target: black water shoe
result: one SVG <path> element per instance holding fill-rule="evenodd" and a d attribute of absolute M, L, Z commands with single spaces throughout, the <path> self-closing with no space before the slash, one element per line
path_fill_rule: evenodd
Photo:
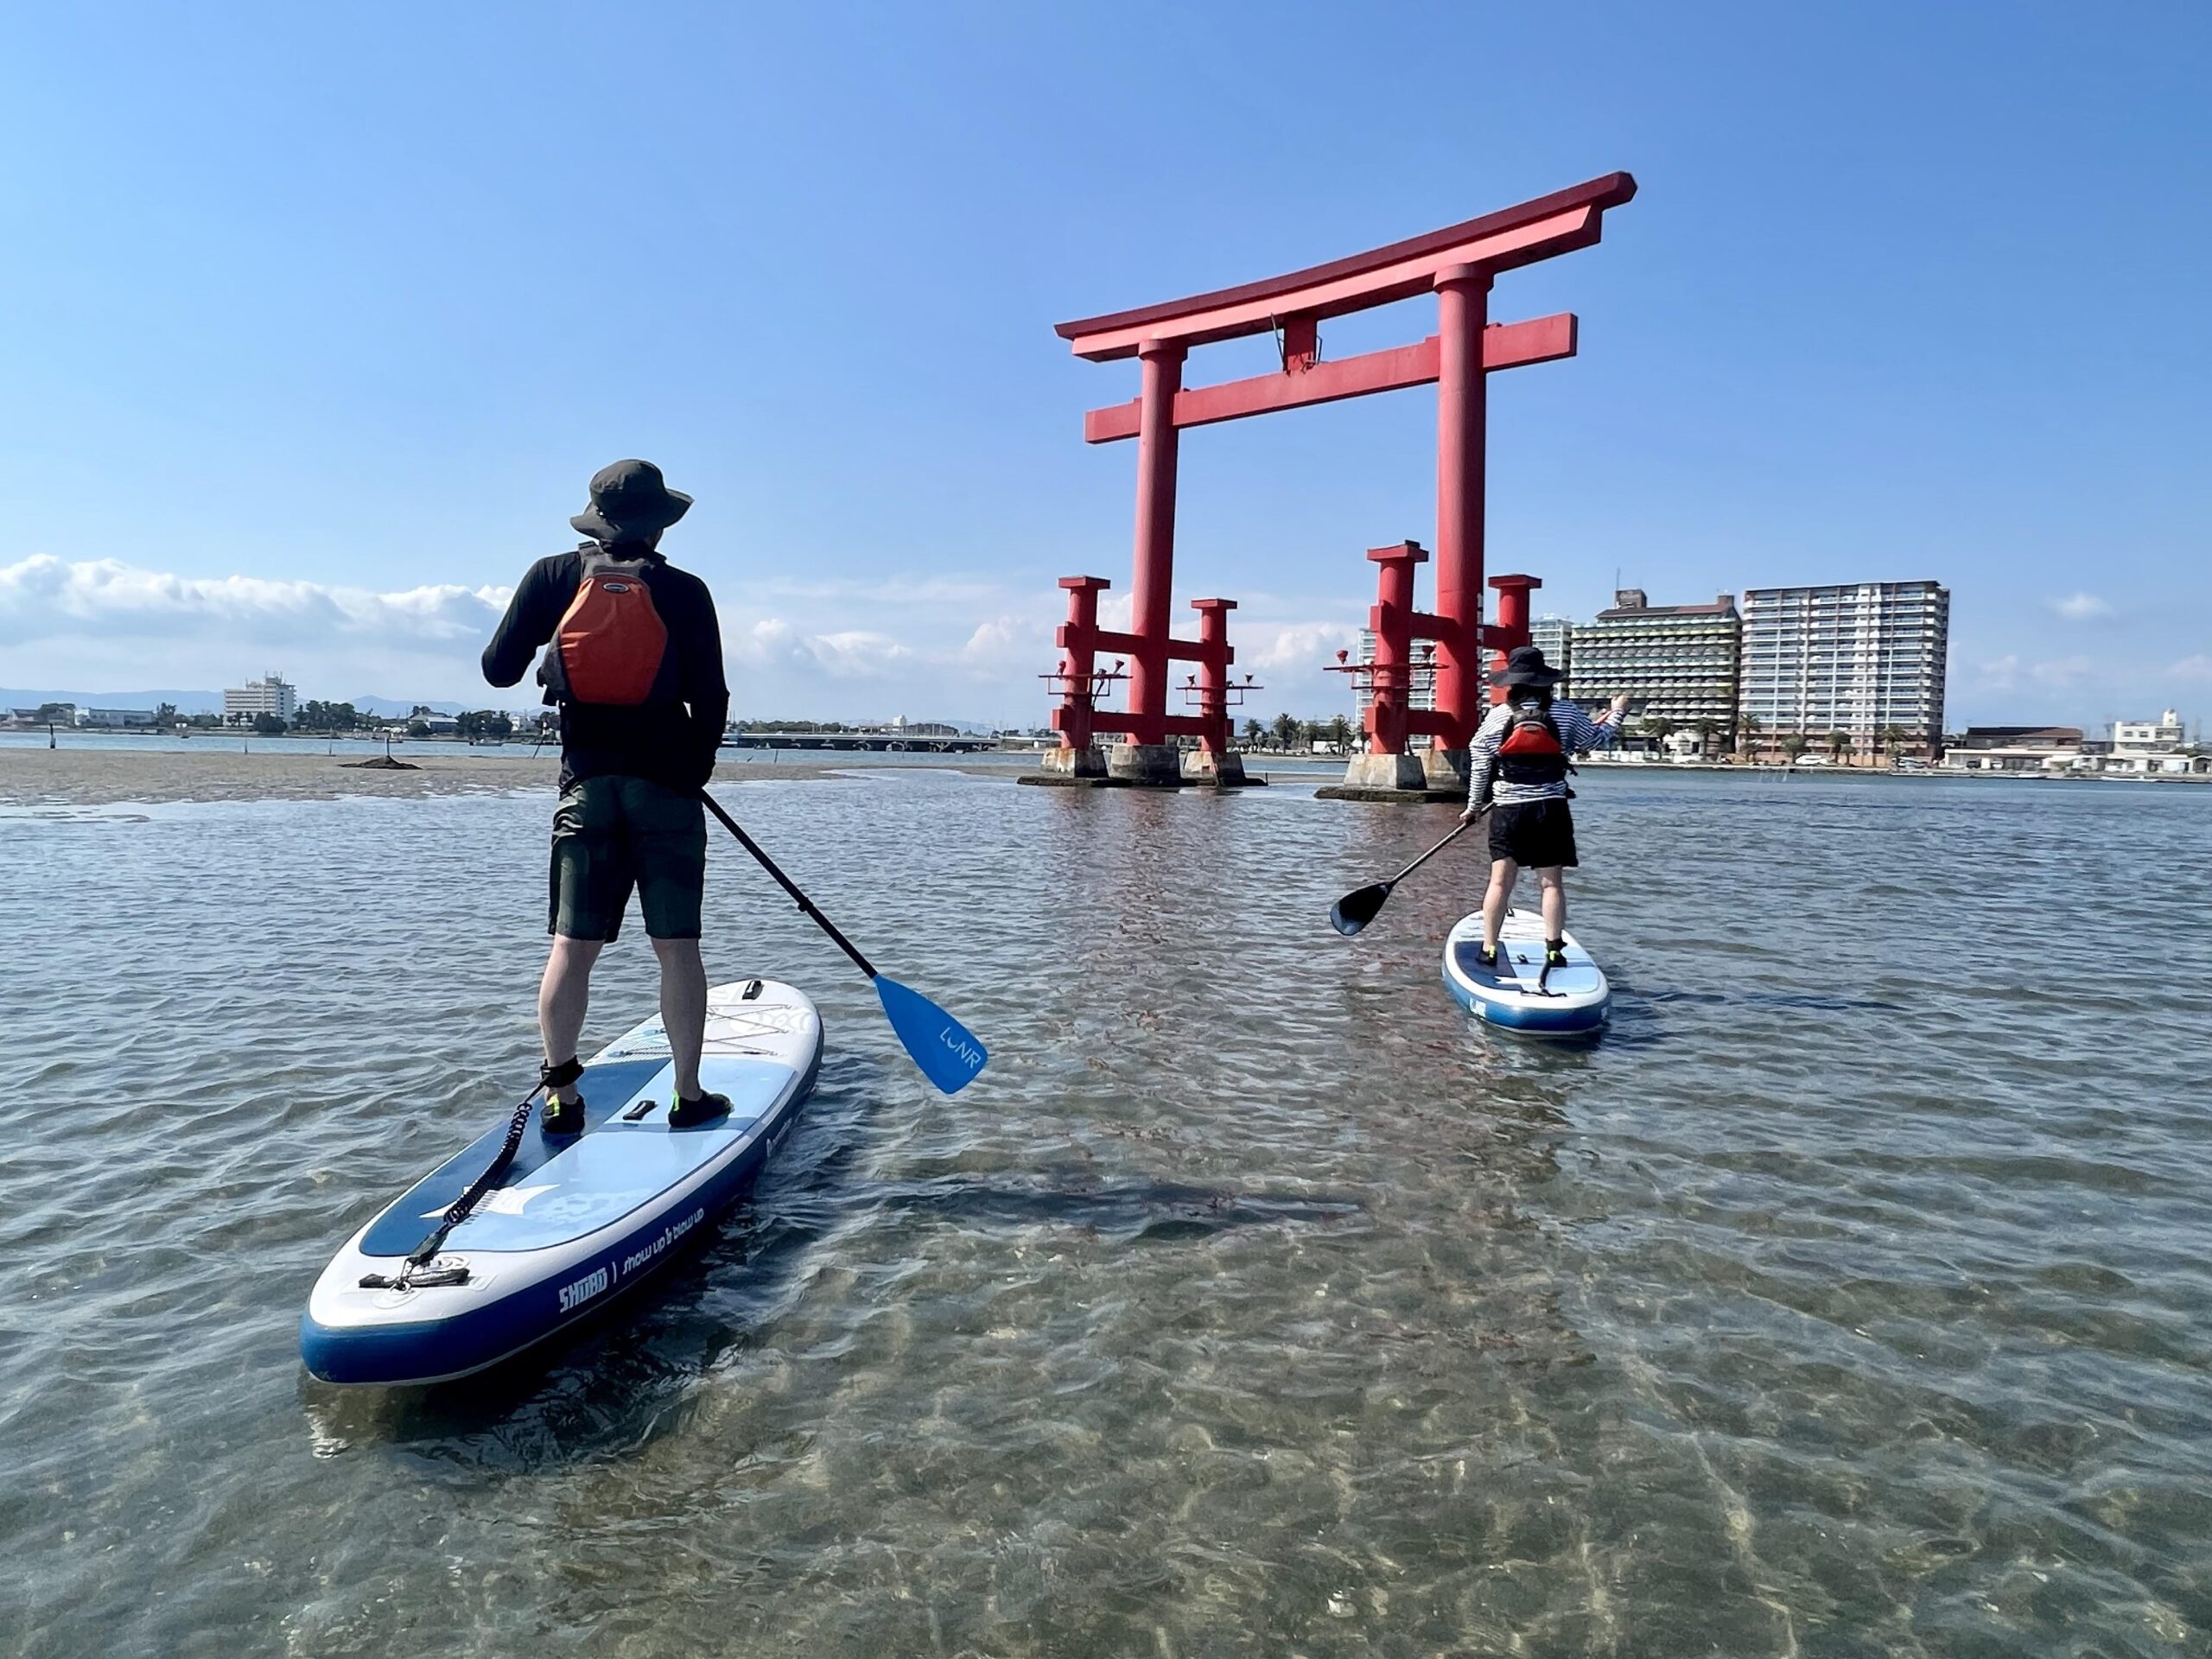
<path fill-rule="evenodd" d="M 1548 968 L 1559 968 L 1567 965 L 1563 940 L 1548 941 L 1545 950 L 1545 966 Z"/>
<path fill-rule="evenodd" d="M 679 1096 L 670 1107 L 667 1116 L 671 1127 L 679 1128 L 693 1127 L 711 1122 L 728 1114 L 731 1109 L 731 1103 L 727 1097 L 717 1094 L 709 1093 L 697 1099 L 684 1099 Z"/>
<path fill-rule="evenodd" d="M 541 1067 L 541 1083 L 547 1093 L 541 1117 L 541 1131 L 546 1135 L 566 1137 L 580 1135 L 585 1128 L 585 1102 L 574 1085 L 584 1072 L 582 1064 L 574 1057 L 559 1065 L 548 1065 Z"/>
<path fill-rule="evenodd" d="M 1498 947 L 1491 946 L 1478 950 L 1478 961 L 1481 967 L 1490 969 L 1495 969 L 1498 965 Z"/>

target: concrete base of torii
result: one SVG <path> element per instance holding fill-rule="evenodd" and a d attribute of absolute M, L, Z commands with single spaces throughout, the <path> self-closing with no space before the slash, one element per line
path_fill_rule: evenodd
<path fill-rule="evenodd" d="M 1080 748 L 1065 747 L 1046 752 L 1041 758 L 1041 765 L 1046 772 L 1064 774 L 1073 779 L 1104 779 L 1109 773 L 1103 752 L 1095 744 Z"/>
<path fill-rule="evenodd" d="M 1040 757 L 1040 771 L 1020 774 L 1016 782 L 1026 785 L 1084 788 L 1121 787 L 1120 781 L 1109 776 L 1105 756 L 1095 744 L 1079 749 L 1064 747 L 1045 752 Z"/>
<path fill-rule="evenodd" d="M 1431 804 L 1465 802 L 1467 786 L 1463 776 L 1455 781 L 1447 765 L 1431 771 L 1421 753 L 1408 753 L 1357 754 L 1348 760 L 1344 784 L 1317 789 L 1317 798 L 1377 804 Z M 1458 752 L 1463 761 L 1466 752 Z"/>
<path fill-rule="evenodd" d="M 1125 786 L 1172 788 L 1183 786 L 1180 749 L 1173 744 L 1116 743 L 1107 751 L 1107 774 Z"/>
<path fill-rule="evenodd" d="M 1424 752 L 1423 766 L 1427 779 L 1427 786 L 1432 789 L 1454 788 L 1463 798 L 1467 794 L 1471 781 L 1471 757 L 1469 749 L 1432 749 Z"/>
<path fill-rule="evenodd" d="M 1192 786 L 1233 788 L 1265 786 L 1267 779 L 1248 776 L 1241 753 L 1230 751 L 1217 755 L 1201 749 L 1185 752 L 1181 760 L 1182 781 Z"/>

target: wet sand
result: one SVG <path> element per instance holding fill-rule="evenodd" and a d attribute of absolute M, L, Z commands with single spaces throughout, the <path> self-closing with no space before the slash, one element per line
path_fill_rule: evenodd
<path fill-rule="evenodd" d="M 415 760 L 416 770 L 383 770 L 346 764 L 365 757 L 357 749 L 340 756 L 223 749 L 209 747 L 168 751 L 77 748 L 0 750 L 0 805 L 22 807 L 271 799 L 320 800 L 349 797 L 420 797 L 554 789 L 559 772 L 559 755 L 489 755 L 457 749 L 454 755 Z M 787 781 L 817 779 L 868 766 L 867 759 L 840 757 L 830 763 L 728 764 L 718 769 L 716 781 L 726 784 L 760 778 Z"/>

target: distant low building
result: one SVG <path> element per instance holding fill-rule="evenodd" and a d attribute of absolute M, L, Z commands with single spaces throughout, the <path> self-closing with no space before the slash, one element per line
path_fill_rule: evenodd
<path fill-rule="evenodd" d="M 156 719 L 154 710 L 101 708 L 80 708 L 76 710 L 74 722 L 80 728 L 130 728 L 152 726 Z"/>
<path fill-rule="evenodd" d="M 289 722 L 295 717 L 298 704 L 296 688 L 283 680 L 280 675 L 272 671 L 261 680 L 249 680 L 244 687 L 225 689 L 223 715 L 226 723 L 250 723 L 256 715 L 267 714 Z"/>
<path fill-rule="evenodd" d="M 2084 735 L 2081 728 L 2067 727 L 1990 726 L 1972 728 L 1946 741 L 1946 766 L 1961 770 L 2024 772 L 2063 771 L 2074 768 L 2083 754 Z"/>
<path fill-rule="evenodd" d="M 902 715 L 879 727 L 862 727 L 862 731 L 887 733 L 904 737 L 947 737 L 961 735 L 959 728 L 948 723 L 927 721 L 910 721 Z"/>
<path fill-rule="evenodd" d="M 2191 770 L 2192 762 L 2184 724 L 2177 710 L 2168 709 L 2155 721 L 2115 721 L 2108 753 L 2101 765 L 2103 771 L 2148 773 L 2183 773 Z"/>

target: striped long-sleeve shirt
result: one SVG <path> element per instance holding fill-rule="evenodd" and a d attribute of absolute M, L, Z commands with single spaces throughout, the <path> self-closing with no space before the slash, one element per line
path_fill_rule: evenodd
<path fill-rule="evenodd" d="M 1497 805 L 1520 804 L 1544 799 L 1565 799 L 1568 792 L 1566 782 L 1537 785 L 1518 784 L 1502 779 L 1491 783 L 1499 746 L 1515 711 L 1511 703 L 1493 706 L 1471 742 L 1470 757 L 1471 805 L 1490 798 Z M 1554 701 L 1549 708 L 1562 745 L 1570 756 L 1610 744 L 1617 734 L 1617 725 L 1609 719 L 1594 720 L 1572 702 Z"/>

